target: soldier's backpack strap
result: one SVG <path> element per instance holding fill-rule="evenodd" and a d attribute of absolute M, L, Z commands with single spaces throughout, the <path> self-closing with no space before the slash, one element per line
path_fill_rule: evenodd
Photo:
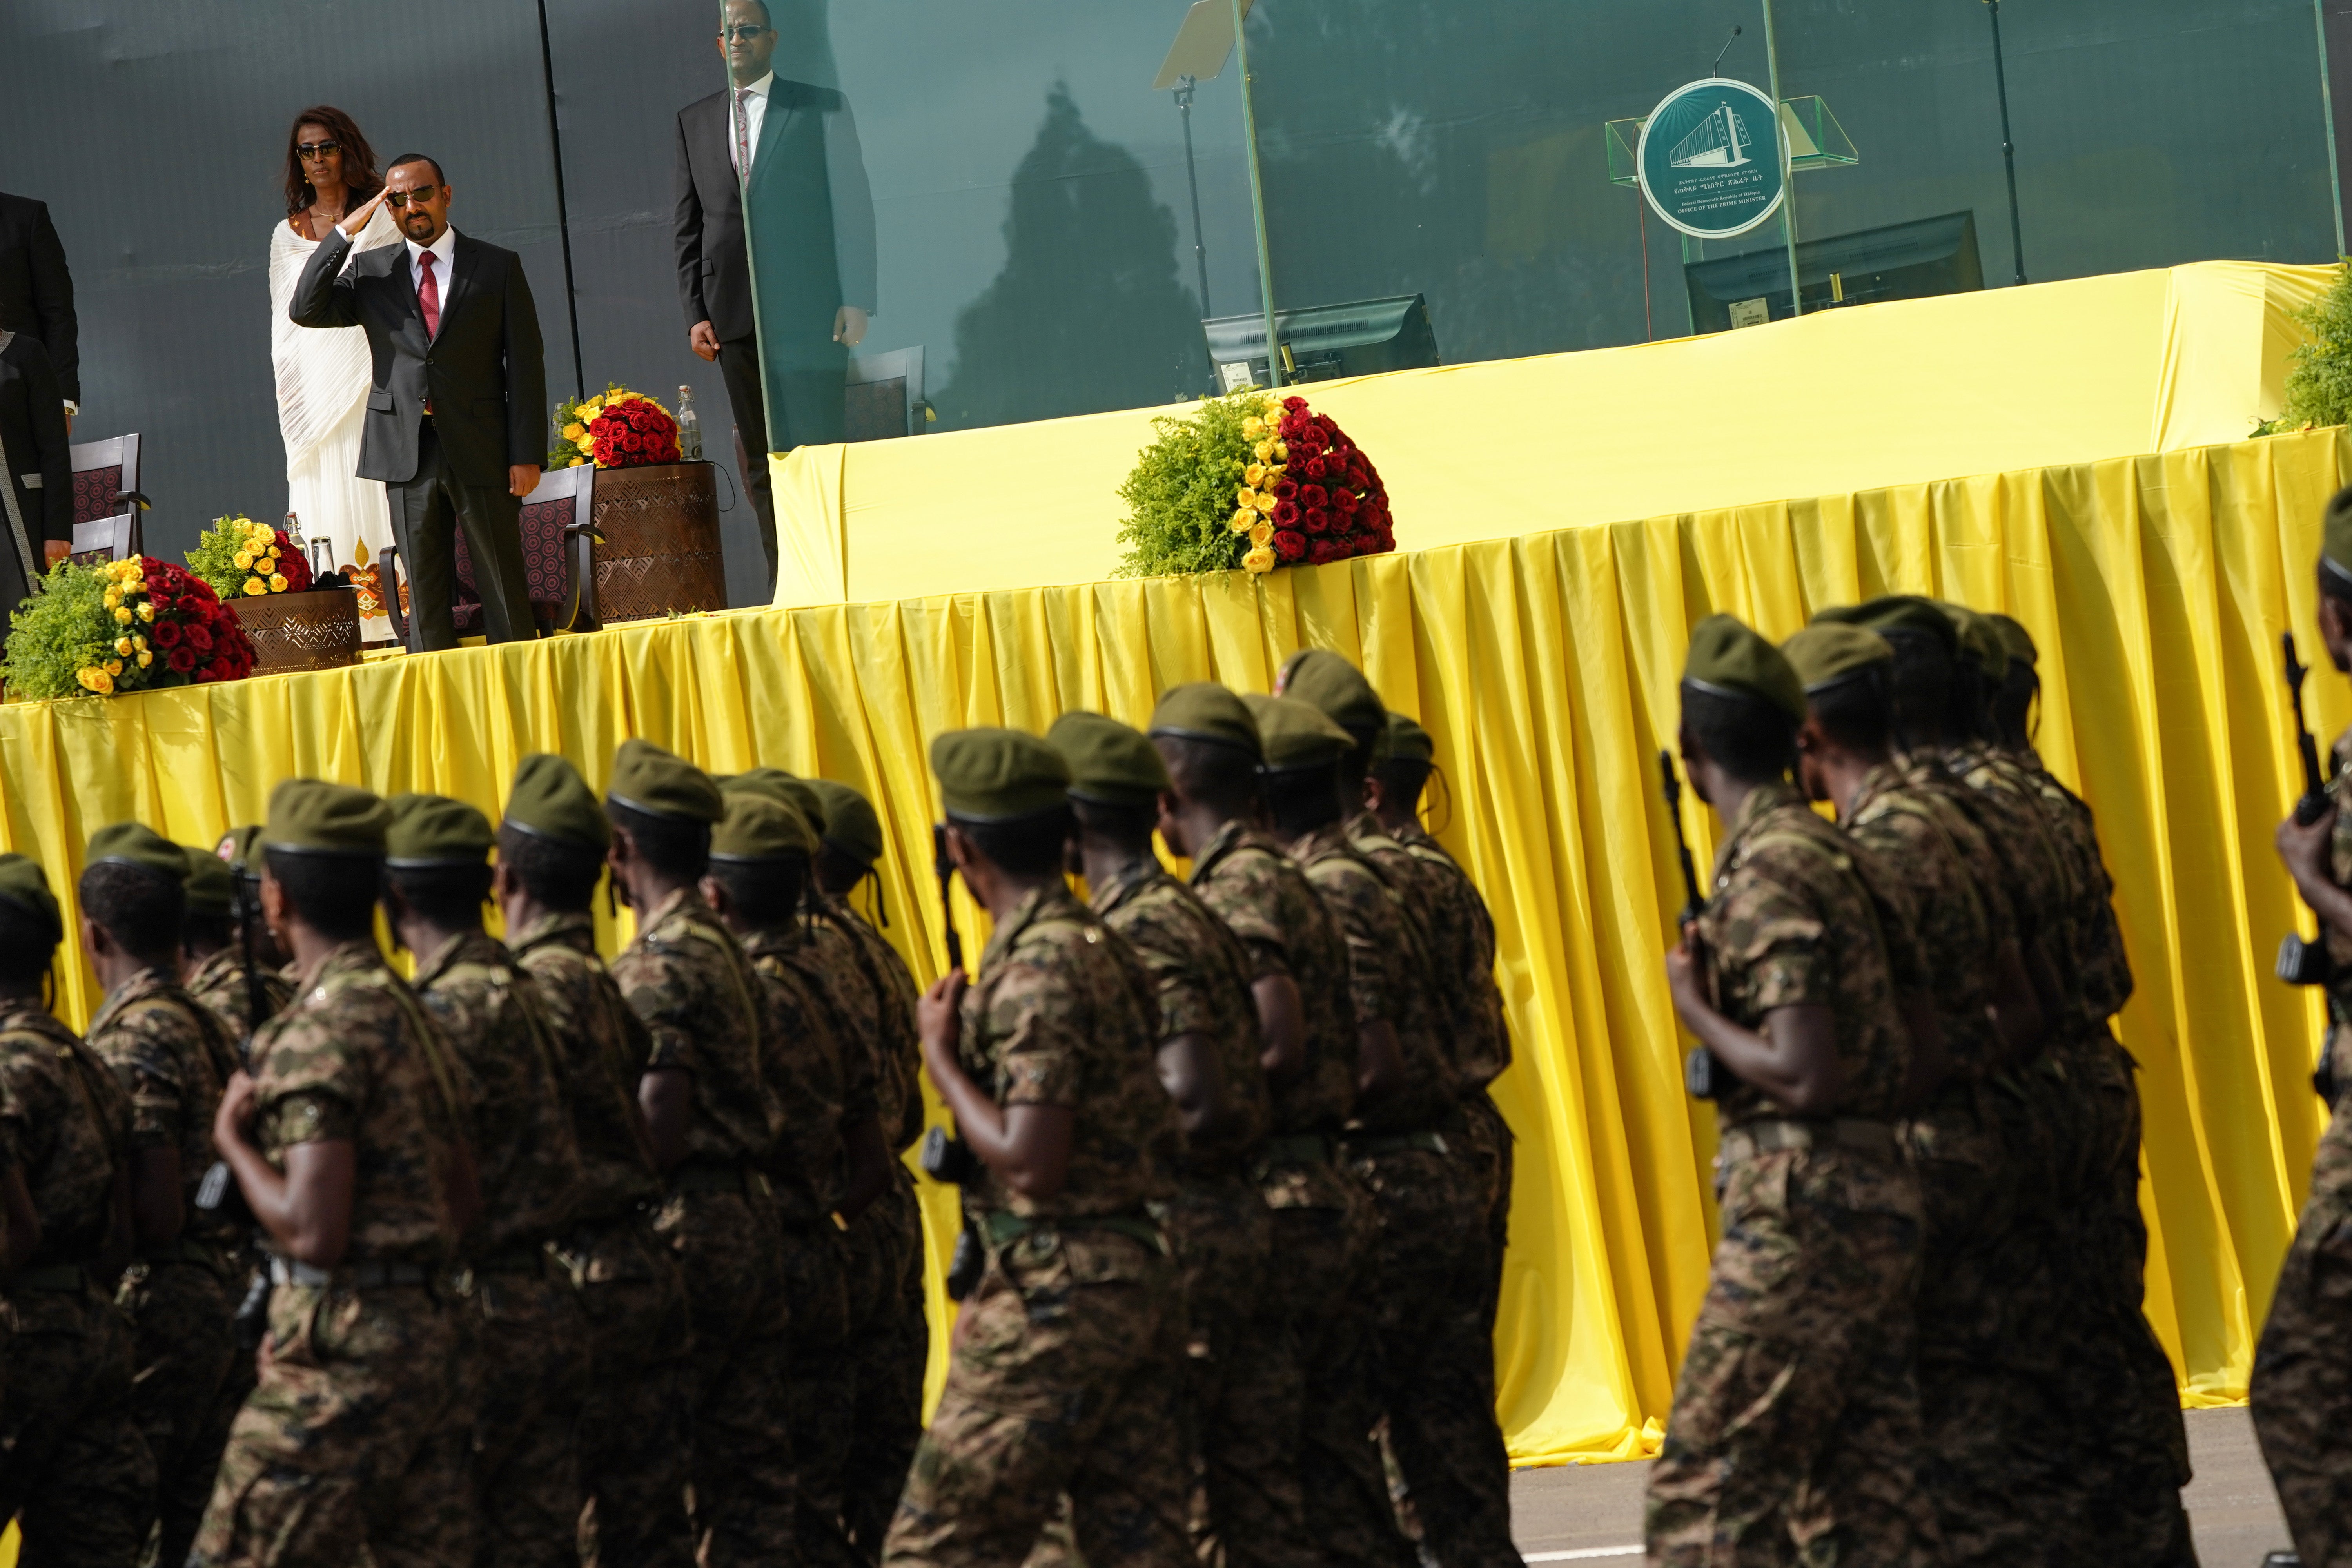
<path fill-rule="evenodd" d="M 240 1066 L 223 1029 L 210 1011 L 176 986 L 151 993 L 129 1004 L 117 1016 L 122 1021 L 167 1012 L 179 1015 L 194 1025 L 208 1061 L 224 1086 Z"/>
<path fill-rule="evenodd" d="M 470 1142 L 472 1135 L 470 1107 L 457 1079 L 456 1063 L 450 1058 L 448 1047 L 437 1025 L 433 1022 L 412 990 L 395 975 L 391 985 L 381 988 L 402 1011 L 434 1078 L 454 1135 Z"/>
<path fill-rule="evenodd" d="M 1948 827 L 1930 806 L 1915 796 L 1898 794 L 1886 798 L 1885 803 L 1887 807 L 1925 823 L 1943 845 L 1948 854 L 1964 867 L 1968 862 L 1958 843 L 1953 839 Z M 1983 900 L 1973 878 L 1966 879 L 1967 896 L 1977 908 L 1980 918 L 1983 913 Z"/>

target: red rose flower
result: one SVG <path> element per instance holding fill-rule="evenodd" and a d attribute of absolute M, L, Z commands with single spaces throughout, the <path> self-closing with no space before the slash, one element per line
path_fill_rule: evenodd
<path fill-rule="evenodd" d="M 1309 483 L 1301 488 L 1297 498 L 1302 505 L 1310 510 L 1325 507 L 1328 501 L 1328 494 L 1321 485 Z"/>
<path fill-rule="evenodd" d="M 1297 499 L 1299 487 L 1297 481 L 1286 477 L 1276 482 L 1274 492 L 1279 500 L 1287 500 Z"/>
<path fill-rule="evenodd" d="M 1278 530 L 1272 535 L 1272 543 L 1278 557 L 1285 562 L 1295 562 L 1300 559 L 1306 552 L 1307 542 L 1303 535 L 1294 531 Z"/>
<path fill-rule="evenodd" d="M 1328 415 L 1316 415 L 1313 418 L 1318 427 L 1327 438 L 1337 435 L 1338 427 L 1335 421 Z"/>
<path fill-rule="evenodd" d="M 1303 397 L 1297 395 L 1291 395 L 1283 399 L 1281 405 L 1285 410 L 1294 412 L 1305 408 L 1307 405 Z"/>
<path fill-rule="evenodd" d="M 214 647 L 214 636 L 209 626 L 199 621 L 188 623 L 184 629 L 186 646 L 198 654 L 209 654 Z"/>
<path fill-rule="evenodd" d="M 1296 502 L 1291 500 L 1283 500 L 1278 502 L 1271 517 L 1277 528 L 1289 528 L 1297 525 L 1301 515 L 1301 510 Z"/>
<path fill-rule="evenodd" d="M 173 647 L 165 654 L 165 661 L 169 668 L 175 673 L 186 674 L 194 668 L 196 662 L 195 655 L 188 647 Z"/>
<path fill-rule="evenodd" d="M 167 650 L 177 647 L 182 639 L 182 630 L 177 623 L 160 619 L 152 626 L 147 635 L 155 647 Z"/>
<path fill-rule="evenodd" d="M 1328 563 L 1337 558 L 1332 542 L 1327 539 L 1314 541 L 1310 546 L 1308 557 L 1309 563 L 1318 565 Z"/>
<path fill-rule="evenodd" d="M 1307 532 L 1313 534 L 1325 534 L 1330 530 L 1332 520 L 1330 512 L 1322 507 L 1309 508 L 1304 511 L 1301 525 Z"/>
<path fill-rule="evenodd" d="M 225 657 L 216 657 L 206 668 L 206 675 L 213 680 L 226 680 L 233 677 L 233 668 L 229 660 Z"/>
<path fill-rule="evenodd" d="M 1318 456 L 1306 458 L 1297 467 L 1304 478 L 1310 481 L 1320 480 L 1327 477 L 1328 460 Z"/>
<path fill-rule="evenodd" d="M 1356 513 L 1362 503 L 1356 493 L 1349 489 L 1339 489 L 1330 492 L 1330 503 L 1340 514 L 1351 516 Z"/>

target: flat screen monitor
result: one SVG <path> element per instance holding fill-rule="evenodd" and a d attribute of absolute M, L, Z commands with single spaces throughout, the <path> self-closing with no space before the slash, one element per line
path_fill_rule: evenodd
<path fill-rule="evenodd" d="M 1276 311 L 1276 337 L 1285 353 L 1284 384 L 1306 383 L 1438 364 L 1437 350 L 1424 296 L 1416 295 Z M 1244 384 L 1269 385 L 1265 326 L 1263 313 L 1205 320 L 1202 324 L 1211 357 L 1217 367 L 1219 391 L 1231 391 Z"/>
<path fill-rule="evenodd" d="M 1972 212 L 1960 212 L 1843 235 L 1800 241 L 1796 250 L 1804 313 L 1848 305 L 1979 290 L 1984 287 Z M 1765 248 L 1689 263 L 1685 268 L 1694 330 L 1702 334 L 1790 317 L 1789 265 L 1784 244 Z"/>

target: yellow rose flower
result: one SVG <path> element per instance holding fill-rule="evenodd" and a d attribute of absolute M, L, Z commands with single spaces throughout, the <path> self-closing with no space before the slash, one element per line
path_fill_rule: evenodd
<path fill-rule="evenodd" d="M 112 611 L 113 619 L 119 624 L 127 625 L 133 619 L 133 613 L 130 608 L 118 605 Z"/>
<path fill-rule="evenodd" d="M 243 590 L 245 596 L 263 596 L 269 591 L 268 584 L 259 578 L 256 577 L 247 579 Z"/>
<path fill-rule="evenodd" d="M 565 426 L 562 433 L 564 440 L 575 446 L 585 440 L 587 433 L 583 426 L 574 423 Z"/>
<path fill-rule="evenodd" d="M 289 586 L 288 579 L 282 574 L 273 573 L 268 581 L 268 590 L 274 593 L 285 593 Z"/>
<path fill-rule="evenodd" d="M 1272 444 L 1272 452 L 1273 459 L 1277 462 L 1286 463 L 1287 455 L 1286 443 L 1277 441 Z"/>
<path fill-rule="evenodd" d="M 1271 571 L 1276 563 L 1276 555 L 1271 548 L 1262 547 L 1247 552 L 1243 560 L 1243 566 L 1252 574 L 1263 574 Z"/>
<path fill-rule="evenodd" d="M 136 660 L 137 666 L 142 669 L 151 667 L 154 657 L 152 652 L 142 651 L 137 656 Z"/>
<path fill-rule="evenodd" d="M 111 609 L 121 606 L 122 596 L 121 589 L 110 587 L 104 591 L 103 598 L 104 607 Z"/>
<path fill-rule="evenodd" d="M 134 636 L 130 639 L 135 650 L 143 652 L 147 650 L 149 646 L 147 639 L 142 636 Z"/>
<path fill-rule="evenodd" d="M 254 563 L 254 554 L 250 550 L 238 552 L 234 558 L 236 566 L 241 570 L 250 570 Z"/>
<path fill-rule="evenodd" d="M 1268 521 L 1262 521 L 1255 523 L 1249 531 L 1250 542 L 1254 546 L 1264 547 L 1269 544 L 1274 531 L 1272 524 Z"/>
<path fill-rule="evenodd" d="M 1244 479 L 1247 485 L 1255 487 L 1260 484 L 1265 476 L 1265 469 L 1262 465 L 1253 464 L 1245 468 Z"/>
<path fill-rule="evenodd" d="M 1250 508 L 1254 506 L 1256 499 L 1255 491 L 1250 486 L 1243 486 L 1236 489 L 1236 502 L 1240 508 Z"/>
<path fill-rule="evenodd" d="M 117 639 L 115 646 L 115 651 L 120 655 L 127 657 L 134 652 L 131 639 L 128 636 Z"/>
<path fill-rule="evenodd" d="M 109 677 L 119 676 L 121 672 L 122 667 L 121 659 L 108 659 L 103 668 L 105 672 Z"/>
<path fill-rule="evenodd" d="M 1255 458 L 1262 463 L 1272 459 L 1276 443 L 1270 439 L 1259 441 L 1254 449 Z"/>
<path fill-rule="evenodd" d="M 1237 510 L 1229 521 L 1230 531 L 1236 532 L 1246 532 L 1255 522 L 1259 515 L 1252 506 Z"/>
<path fill-rule="evenodd" d="M 103 695 L 111 693 L 113 689 L 113 681 L 111 677 L 104 668 L 90 667 L 77 671 L 77 679 L 86 689 L 95 693 Z"/>
<path fill-rule="evenodd" d="M 155 609 L 152 603 L 142 603 L 137 608 L 138 618 L 143 623 L 151 623 L 154 620 Z"/>
<path fill-rule="evenodd" d="M 1262 437 L 1267 428 L 1265 422 L 1260 416 L 1251 416 L 1245 417 L 1242 425 L 1243 433 L 1246 438 L 1254 439 Z"/>
<path fill-rule="evenodd" d="M 1277 498 L 1270 491 L 1262 491 L 1257 495 L 1255 505 L 1258 511 L 1270 514 L 1277 504 Z"/>

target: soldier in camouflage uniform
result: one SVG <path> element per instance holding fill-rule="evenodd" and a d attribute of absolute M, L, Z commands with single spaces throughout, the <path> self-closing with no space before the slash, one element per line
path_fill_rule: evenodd
<path fill-rule="evenodd" d="M 536 980 L 551 1037 L 562 1060 L 581 1165 L 571 1223 L 558 1251 L 585 1317 L 590 1375 L 579 1427 L 579 1481 L 589 1504 L 579 1549 L 583 1562 L 641 1568 L 688 1568 L 694 1543 L 685 1505 L 690 1458 L 690 1334 L 684 1283 L 676 1260 L 653 1233 L 662 1184 L 635 1093 L 650 1056 L 651 1039 L 596 952 L 590 906 L 611 842 L 611 827 L 594 794 L 563 758 L 542 753 L 526 757 L 517 769 L 500 826 L 493 891 L 516 962 Z"/>
<path fill-rule="evenodd" d="M 291 988 L 282 970 L 286 960 L 258 918 L 257 893 L 260 866 L 247 858 L 254 828 L 246 826 L 226 836 L 215 852 L 191 848 L 187 920 L 183 940 L 184 987 L 220 1019 L 240 1054 L 258 1023 L 282 1011 L 291 999 Z M 246 951 L 250 942 L 262 1004 L 261 1019 L 253 1017 L 253 987 L 248 985 Z M 253 911 L 249 928 L 245 911 Z"/>
<path fill-rule="evenodd" d="M 1181 1310 L 1174 1268 L 1144 1204 L 1167 1191 L 1150 1152 L 1163 1143 L 1172 1113 L 1153 1072 L 1154 1027 L 1145 980 L 1129 949 L 1069 893 L 1061 872 L 1069 775 L 1055 752 L 1036 737 L 1004 730 L 966 730 L 940 736 L 931 752 L 948 816 L 947 849 L 995 926 L 974 986 L 957 970 L 927 992 L 920 1011 L 924 1059 L 982 1173 L 964 1199 L 987 1249 L 986 1271 L 961 1309 L 946 1389 L 918 1453 L 885 1548 L 888 1565 L 1018 1568 L 1066 1494 L 1075 1544 L 1091 1568 L 1189 1568 L 1181 1411 Z"/>
<path fill-rule="evenodd" d="M 852 1537 L 869 1558 L 877 1557 L 922 1428 L 922 1397 L 929 1352 L 924 1221 L 909 1172 L 900 1158 L 892 1160 L 887 1188 L 850 1226 L 851 1305 L 857 1390 L 849 1451 L 845 1460 L 845 1515 Z M 855 886 L 873 877 L 884 847 L 878 818 L 862 794 L 835 781 L 812 780 L 824 821 L 814 870 L 820 891 L 812 932 L 820 942 L 835 934 L 854 947 L 863 987 L 853 1008 L 854 1035 L 869 1045 L 876 1067 L 877 1115 L 887 1150 L 901 1156 L 921 1138 L 925 1117 L 914 1015 L 919 992 L 903 957 L 848 901 Z"/>
<path fill-rule="evenodd" d="M 206 1565 L 342 1563 L 363 1559 L 383 1568 L 443 1568 L 472 1560 L 476 1534 L 463 1433 L 451 1406 L 463 1384 L 461 1306 L 448 1284 L 459 1238 L 480 1205 L 460 1071 L 447 1041 L 375 944 L 373 921 L 389 811 L 364 790 L 296 779 L 274 790 L 263 845 L 262 911 L 299 967 L 299 1000 L 255 1035 L 251 1073 L 232 1078 L 215 1122 L 215 1140 L 270 1241 L 273 1289 L 261 1381 L 237 1416 L 190 1563 Z"/>
<path fill-rule="evenodd" d="M 89 1028 L 89 1047 L 112 1068 L 131 1100 L 132 1211 L 138 1258 L 117 1293 L 134 1332 L 133 1410 L 156 1466 L 163 1562 L 183 1562 L 207 1500 L 226 1431 L 215 1426 L 215 1405 L 236 1354 L 230 1318 L 244 1283 L 233 1266 L 245 1242 L 218 1206 L 201 1207 L 202 1186 L 215 1162 L 211 1126 L 224 1088 L 239 1065 L 220 1024 L 176 984 L 188 863 L 183 850 L 142 826 L 127 822 L 102 828 L 90 840 L 79 885 L 85 948 L 107 993 Z"/>
<path fill-rule="evenodd" d="M 2352 1321 L 2352 1121 L 2339 1098 L 2352 1074 L 2352 730 L 2336 740 L 2327 811 L 2306 826 L 2290 815 L 2275 830 L 2278 851 L 2304 899 L 2318 915 L 2331 967 L 2327 988 L 2329 1023 L 2313 1083 L 2327 1102 L 2330 1119 L 2315 1151 L 2307 1198 L 2279 1277 L 2255 1356 L 2249 1394 L 2254 1426 L 2303 1568 L 2344 1568 L 2352 1563 L 2352 1363 L 2343 1352 L 2344 1337 Z M 2352 489 L 2334 496 L 2326 512 L 2316 611 L 2320 638 L 2336 670 L 2352 673 Z"/>
<path fill-rule="evenodd" d="M 1370 1365 L 1371 1216 L 1369 1195 L 1338 1160 L 1339 1142 L 1355 1099 L 1359 1067 L 1346 942 L 1331 913 L 1297 865 L 1253 826 L 1260 811 L 1261 735 L 1244 701 L 1222 685 L 1200 682 L 1171 689 L 1154 710 L 1150 733 L 1171 777 L 1157 828 L 1171 852 L 1191 859 L 1191 887 L 1243 944 L 1267 1064 L 1271 1125 L 1252 1176 L 1272 1213 L 1273 1264 L 1270 1276 L 1299 1376 L 1299 1387 L 1241 1391 L 1263 1403 L 1262 1423 L 1297 1422 L 1297 1458 L 1309 1533 L 1327 1564 L 1404 1564 L 1414 1560 L 1396 1520 L 1373 1431 L 1381 1416 Z"/>
<path fill-rule="evenodd" d="M 1286 1328 L 1283 1299 L 1272 1283 L 1273 1216 L 1248 1175 L 1259 1163 L 1271 1113 L 1262 1041 L 1250 989 L 1251 965 L 1238 941 L 1194 893 L 1163 869 L 1152 850 L 1152 834 L 1170 776 L 1155 747 L 1140 731 L 1097 714 L 1074 711 L 1059 718 L 1046 737 L 1069 767 L 1075 825 L 1069 868 L 1086 876 L 1096 913 L 1137 952 L 1157 1000 L 1159 1074 L 1179 1113 L 1181 1134 L 1154 1154 L 1175 1175 L 1175 1192 L 1160 1211 L 1181 1266 L 1190 1327 L 1191 1422 L 1203 1474 L 1209 1515 L 1194 1543 L 1205 1555 L 1213 1539 L 1229 1564 L 1309 1565 L 1319 1560 L 1307 1531 L 1298 1469 L 1298 1371 Z"/>
<path fill-rule="evenodd" d="M 16 1518 L 26 1563 L 118 1568 L 138 1557 L 153 1509 L 155 1470 L 132 1415 L 131 1334 L 104 1291 L 130 1257 L 129 1173 L 131 1111 L 129 1100 L 104 1062 L 47 1011 L 41 994 L 62 931 L 57 904 L 37 863 L 16 854 L 0 855 L 0 1143 L 12 1156 L 11 1191 L 31 1200 L 11 1221 L 38 1227 L 10 1249 L 25 1264 L 6 1279 L 0 1314 L 10 1329 L 5 1404 L 0 1402 L 0 1518 Z"/>
<path fill-rule="evenodd" d="M 614 977 L 653 1039 L 639 1097 L 670 1194 L 658 1226 L 685 1274 L 692 1321 L 694 1399 L 693 1480 L 696 1527 L 709 1568 L 790 1560 L 795 1511 L 790 1435 L 782 1398 L 789 1376 L 789 1311 L 782 1247 L 764 1173 L 775 1143 L 757 977 L 739 944 L 705 903 L 697 886 L 708 867 L 710 827 L 723 816 L 724 801 L 709 776 L 657 747 L 632 739 L 616 754 L 605 800 L 614 836 L 609 859 L 614 883 L 636 915 L 637 935 L 611 965 Z"/>
<path fill-rule="evenodd" d="M 1351 840 L 1341 819 L 1340 765 L 1358 742 L 1318 709 L 1294 699 L 1247 697 L 1266 752 L 1265 792 L 1273 825 L 1342 930 L 1349 951 L 1352 1017 L 1359 1035 L 1358 1097 L 1345 1147 L 1351 1170 L 1370 1194 L 1376 1224 L 1373 1281 L 1376 1368 L 1392 1448 L 1423 1528 L 1423 1548 L 1443 1564 L 1517 1563 L 1509 1531 L 1508 1460 L 1495 1414 L 1491 1339 L 1486 1328 L 1486 1196 L 1482 1173 L 1447 1142 L 1443 1131 L 1459 1105 L 1435 996 L 1424 981 L 1431 965 L 1397 891 Z"/>
<path fill-rule="evenodd" d="M 577 1293 L 550 1251 L 568 1232 L 581 1163 L 563 1068 L 535 982 L 481 925 L 494 837 L 488 820 L 473 806 L 438 795 L 404 795 L 391 800 L 383 908 L 396 942 L 415 956 L 414 990 L 452 1045 L 472 1112 L 473 1146 L 487 1202 L 466 1244 L 473 1367 L 460 1424 L 471 1432 L 471 1473 L 482 1531 L 478 1562 L 486 1568 L 551 1568 L 574 1560 L 582 1500 L 577 1436 L 589 1373 L 587 1325 Z"/>
<path fill-rule="evenodd" d="M 847 1538 L 843 1519 L 844 1470 L 856 1405 L 856 1361 L 848 1349 L 850 1324 L 843 1211 L 860 1209 L 881 1190 L 888 1164 L 876 1117 L 871 1054 L 850 1039 L 835 983 L 798 920 L 816 837 L 804 817 L 780 775 L 763 770 L 724 782 L 727 812 L 714 831 L 703 896 L 740 941 L 759 978 L 768 1052 L 761 1070 L 774 1104 L 776 1142 L 766 1170 L 772 1190 L 792 1312 L 791 1373 L 785 1397 L 795 1467 L 796 1549 L 801 1563 L 852 1568 L 863 1558 Z"/>
<path fill-rule="evenodd" d="M 1912 1363 L 1912 1317 L 1922 1229 L 1919 1196 L 1891 1126 L 1912 1071 L 1915 1027 L 1935 1037 L 1913 989 L 1925 984 L 1906 900 L 1867 851 L 1811 812 L 1787 779 L 1806 704 L 1802 684 L 1779 650 L 1728 616 L 1713 616 L 1696 628 L 1682 689 L 1681 750 L 1695 788 L 1725 819 L 1711 897 L 1666 963 L 1677 1015 L 1712 1054 L 1720 1134 L 1717 1172 L 1723 1227 L 1709 1285 L 1684 1360 L 1663 1449 L 1648 1480 L 1646 1538 L 1654 1564 L 1917 1563 L 1933 1559 L 1932 1520 L 1916 1518 L 1918 1405 Z"/>

